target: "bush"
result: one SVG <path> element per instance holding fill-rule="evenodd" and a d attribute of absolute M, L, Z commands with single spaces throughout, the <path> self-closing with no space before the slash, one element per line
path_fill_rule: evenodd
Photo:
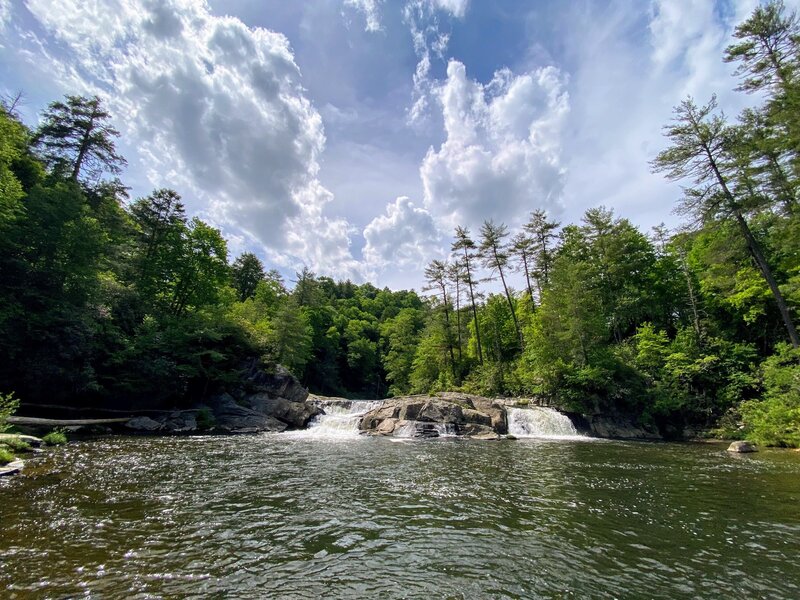
<path fill-rule="evenodd" d="M 212 429 L 215 426 L 216 422 L 213 414 L 209 408 L 205 407 L 199 410 L 196 418 L 198 430 L 205 431 Z"/>
<path fill-rule="evenodd" d="M 50 446 L 62 445 L 67 443 L 67 438 L 64 430 L 60 429 L 56 429 L 44 436 L 42 439 L 44 443 Z"/>
<path fill-rule="evenodd" d="M 14 414 L 19 405 L 19 400 L 14 398 L 14 393 L 4 394 L 0 393 L 0 433 L 7 431 L 10 427 L 7 423 L 8 417 Z"/>
<path fill-rule="evenodd" d="M 0 465 L 4 465 L 9 463 L 13 461 L 15 457 L 9 450 L 2 446 L 0 446 Z"/>
<path fill-rule="evenodd" d="M 7 447 L 10 451 L 17 452 L 27 452 L 31 451 L 31 447 L 28 443 L 21 439 L 17 437 L 7 438 L 2 441 L 3 446 Z"/>

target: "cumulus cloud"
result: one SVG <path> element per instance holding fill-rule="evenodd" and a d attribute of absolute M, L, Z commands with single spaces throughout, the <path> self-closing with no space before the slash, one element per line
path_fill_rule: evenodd
<path fill-rule="evenodd" d="M 366 243 L 363 252 L 363 256 L 368 266 L 374 271 L 380 271 L 390 266 L 394 270 L 412 270 L 419 272 L 427 261 L 441 254 L 441 236 L 437 229 L 432 216 L 425 208 L 416 206 L 408 197 L 398 197 L 394 202 L 387 204 L 385 213 L 372 220 L 366 227 L 363 233 Z"/>
<path fill-rule="evenodd" d="M 561 156 L 562 127 L 569 112 L 569 99 L 564 87 L 564 76 L 557 68 L 547 67 L 516 75 L 507 69 L 499 70 L 486 86 L 468 78 L 464 64 L 454 60 L 448 63 L 446 80 L 436 88 L 435 95 L 443 113 L 446 139 L 439 149 L 430 148 L 420 168 L 424 189 L 425 208 L 449 226 L 464 225 L 475 228 L 485 219 L 490 218 L 513 225 L 526 218 L 529 211 L 537 207 L 557 209 L 565 179 Z"/>
<path fill-rule="evenodd" d="M 362 13 L 365 19 L 365 31 L 372 32 L 381 31 L 382 29 L 380 18 L 380 6 L 384 0 L 344 0 L 344 6 L 350 7 Z"/>
<path fill-rule="evenodd" d="M 443 13 L 449 17 L 462 19 L 467 11 L 468 0 L 409 0 L 405 5 L 403 11 L 404 22 L 409 26 L 415 53 L 419 59 L 413 75 L 413 87 L 412 104 L 408 112 L 408 122 L 414 124 L 423 121 L 429 108 L 429 99 L 434 84 L 429 77 L 433 58 L 443 59 L 450 37 L 448 33 L 441 30 L 438 13 Z"/>
<path fill-rule="evenodd" d="M 153 186 L 172 185 L 206 202 L 202 210 L 218 224 L 239 230 L 268 249 L 285 263 L 304 264 L 330 274 L 350 275 L 354 262 L 349 253 L 349 225 L 342 219 L 329 220 L 323 213 L 332 196 L 318 181 L 319 157 L 326 143 L 321 117 L 306 96 L 288 40 L 281 33 L 249 27 L 236 18 L 211 16 L 206 3 L 199 0 L 109 0 L 100 3 L 75 0 L 29 0 L 26 7 L 55 41 L 69 50 L 63 61 L 85 75 L 88 85 L 101 89 L 126 136 L 134 141 Z"/>

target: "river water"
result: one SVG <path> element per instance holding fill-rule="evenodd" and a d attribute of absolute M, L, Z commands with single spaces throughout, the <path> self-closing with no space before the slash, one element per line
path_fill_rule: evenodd
<path fill-rule="evenodd" d="M 343 410 L 306 432 L 225 437 L 217 436 L 154 438 L 111 437 L 76 443 L 34 457 L 21 475 L 0 482 L 0 597 L 174 598 L 800 598 L 800 453 L 774 451 L 731 457 L 721 445 L 659 444 L 589 440 L 567 432 L 548 440 L 529 428 L 530 437 L 513 441 L 482 442 L 448 438 L 420 441 L 359 437 L 345 422 L 357 423 L 354 410 Z"/>

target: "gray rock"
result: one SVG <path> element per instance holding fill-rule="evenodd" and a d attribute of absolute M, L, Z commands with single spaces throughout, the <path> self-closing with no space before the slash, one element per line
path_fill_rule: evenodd
<path fill-rule="evenodd" d="M 265 393 L 274 398 L 283 398 L 291 402 L 304 402 L 310 394 L 289 371 L 281 365 L 275 365 L 274 369 L 266 370 L 258 360 L 253 360 L 247 366 L 245 379 L 250 389 Z"/>
<path fill-rule="evenodd" d="M 190 433 L 198 430 L 197 415 L 197 410 L 189 411 L 175 411 L 163 418 L 163 424 L 164 430 L 173 433 Z"/>
<path fill-rule="evenodd" d="M 17 474 L 21 471 L 24 466 L 24 461 L 17 459 L 5 465 L 0 466 L 0 477 L 12 475 Z"/>
<path fill-rule="evenodd" d="M 746 441 L 733 441 L 727 449 L 728 452 L 735 453 L 747 453 L 758 452 L 757 447 L 753 443 Z"/>
<path fill-rule="evenodd" d="M 125 427 L 135 431 L 152 432 L 156 432 L 163 429 L 163 424 L 147 416 L 138 416 L 140 417 L 135 417 L 129 420 L 125 423 Z"/>
<path fill-rule="evenodd" d="M 213 399 L 210 403 L 215 416 L 215 429 L 230 433 L 251 433 L 267 431 L 284 431 L 287 427 L 286 423 L 266 414 L 238 404 L 229 394 L 223 394 Z"/>
<path fill-rule="evenodd" d="M 312 418 L 325 412 L 312 402 L 297 402 L 282 398 L 275 398 L 264 392 L 248 396 L 243 400 L 249 407 L 258 412 L 282 421 L 292 428 L 304 428 Z"/>
<path fill-rule="evenodd" d="M 592 415 L 587 417 L 590 429 L 590 433 L 598 437 L 607 438 L 632 439 L 646 439 L 655 440 L 662 439 L 659 433 L 640 426 L 628 417 L 608 415 Z"/>
<path fill-rule="evenodd" d="M 449 435 L 472 437 L 479 439 L 499 439 L 498 429 L 507 433 L 507 420 L 504 407 L 488 399 L 460 394 L 441 394 L 437 396 L 408 396 L 384 400 L 383 405 L 365 414 L 359 425 L 361 430 L 373 435 L 387 435 L 418 438 L 439 437 L 444 431 Z M 481 410 L 478 406 L 487 410 Z"/>

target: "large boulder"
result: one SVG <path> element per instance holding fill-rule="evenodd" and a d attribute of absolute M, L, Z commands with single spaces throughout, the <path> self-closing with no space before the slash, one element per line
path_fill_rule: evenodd
<path fill-rule="evenodd" d="M 265 393 L 274 398 L 283 398 L 291 402 L 305 402 L 310 394 L 286 368 L 279 364 L 267 370 L 258 360 L 254 359 L 248 363 L 244 380 L 247 387 L 252 391 Z"/>
<path fill-rule="evenodd" d="M 283 431 L 287 428 L 286 424 L 273 417 L 239 404 L 229 394 L 225 393 L 211 399 L 209 403 L 212 408 L 215 422 L 214 429 L 229 433 L 252 433 L 268 431 Z"/>
<path fill-rule="evenodd" d="M 441 394 L 436 396 L 411 396 L 388 399 L 380 406 L 366 413 L 361 420 L 359 427 L 363 432 L 373 435 L 424 438 L 452 435 L 482 439 L 496 439 L 507 432 L 507 418 L 505 412 L 505 407 L 488 399 L 460 394 Z"/>
<path fill-rule="evenodd" d="M 733 441 L 727 449 L 728 452 L 735 453 L 750 453 L 758 451 L 757 447 L 752 443 L 747 441 Z"/>
<path fill-rule="evenodd" d="M 275 398 L 266 393 L 262 392 L 245 397 L 244 401 L 251 409 L 284 422 L 291 428 L 304 428 L 313 417 L 323 414 L 323 410 L 311 402 L 291 401 L 285 398 Z"/>

